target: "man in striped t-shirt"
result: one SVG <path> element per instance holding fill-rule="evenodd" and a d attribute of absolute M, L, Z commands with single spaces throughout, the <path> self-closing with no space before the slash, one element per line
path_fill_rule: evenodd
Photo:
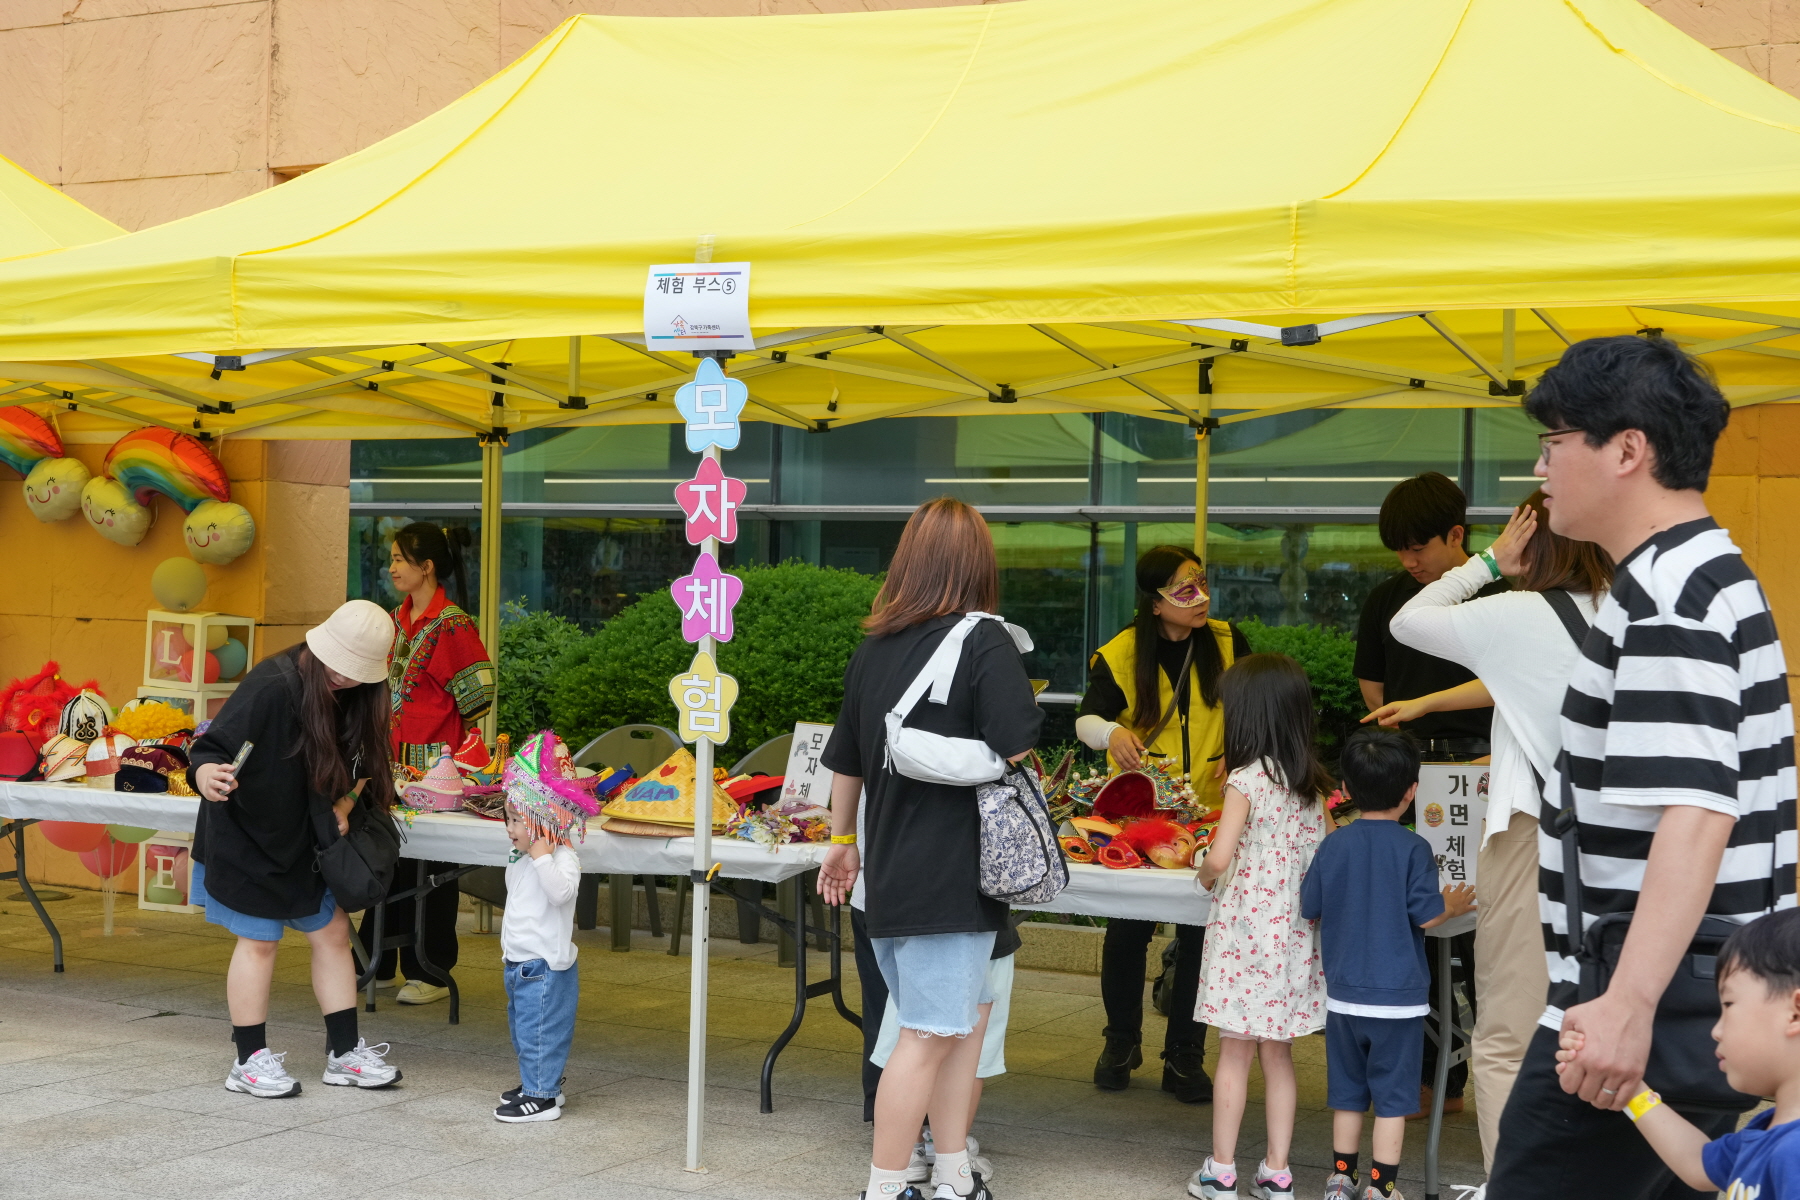
<path fill-rule="evenodd" d="M 1576 343 L 1546 372 L 1525 406 L 1546 428 L 1538 467 L 1554 532 L 1601 545 L 1618 563 L 1615 581 L 1584 644 L 1562 708 L 1563 757 L 1547 784 L 1539 840 L 1540 896 L 1551 982 L 1546 1009 L 1502 1118 L 1490 1192 L 1494 1196 L 1670 1197 L 1698 1195 L 1673 1177 L 1620 1111 L 1642 1087 L 1655 1007 L 1705 914 L 1741 921 L 1794 902 L 1795 822 L 1794 728 L 1783 655 L 1766 597 L 1727 533 L 1709 515 L 1703 496 L 1716 442 L 1730 409 L 1705 371 L 1672 344 L 1655 337 L 1612 337 Z M 1597 915 L 1635 913 L 1612 982 L 1599 998 L 1579 1004 L 1576 940 Z M 1563 845 L 1555 827 L 1567 773 L 1579 825 L 1582 914 L 1573 939 L 1564 894 Z M 1555 1060 L 1559 1030 L 1580 1030 L 1585 1045 L 1560 1071 Z M 1688 1113 L 1713 1138 L 1736 1127 L 1735 1113 Z"/>

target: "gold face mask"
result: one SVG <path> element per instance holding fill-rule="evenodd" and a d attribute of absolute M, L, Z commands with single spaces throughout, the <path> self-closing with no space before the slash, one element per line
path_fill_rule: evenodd
<path fill-rule="evenodd" d="M 1188 609 L 1207 602 L 1210 598 L 1205 586 L 1206 578 L 1202 575 L 1188 578 L 1176 584 L 1158 589 L 1158 594 L 1169 603 L 1177 608 Z"/>

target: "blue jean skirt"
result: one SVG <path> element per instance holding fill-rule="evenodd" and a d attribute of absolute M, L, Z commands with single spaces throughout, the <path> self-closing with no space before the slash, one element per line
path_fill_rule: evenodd
<path fill-rule="evenodd" d="M 222 926 L 236 936 L 252 940 L 273 942 L 281 940 L 284 930 L 290 928 L 305 934 L 319 931 L 329 924 L 337 910 L 336 899 L 328 887 L 324 893 L 319 911 L 312 915 L 284 920 L 251 916 L 230 908 L 206 892 L 204 885 L 205 865 L 195 860 L 192 864 L 190 887 L 190 903 L 204 905 L 206 922 Z"/>

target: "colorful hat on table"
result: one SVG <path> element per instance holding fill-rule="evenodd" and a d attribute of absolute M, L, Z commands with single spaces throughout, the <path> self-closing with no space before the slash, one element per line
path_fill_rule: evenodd
<path fill-rule="evenodd" d="M 563 846 L 585 838 L 586 818 L 599 812 L 592 778 L 578 778 L 566 748 L 551 730 L 544 730 L 527 740 L 506 763 L 503 780 L 508 809 L 529 825 L 535 836 Z"/>
<path fill-rule="evenodd" d="M 123 754 L 137 745 L 133 739 L 115 732 L 104 733 L 89 746 L 85 761 L 86 782 L 88 786 L 106 790 L 115 790 L 113 777 L 119 769 Z"/>
<path fill-rule="evenodd" d="M 42 751 L 42 771 L 46 782 L 69 782 L 79 780 L 85 777 L 85 760 L 89 747 L 87 742 L 66 734 L 58 733 L 47 742 Z"/>
<path fill-rule="evenodd" d="M 187 785 L 185 776 L 189 763 L 186 753 L 178 748 L 140 744 L 125 751 L 120 757 L 118 769 L 113 777 L 113 790 L 127 792 L 167 793 L 182 795 L 194 795 Z"/>
<path fill-rule="evenodd" d="M 96 741 L 114 718 L 113 710 L 99 693 L 91 689 L 84 689 L 63 707 L 59 722 L 59 733 L 85 743 Z"/>
<path fill-rule="evenodd" d="M 604 828 L 611 832 L 669 837 L 681 835 L 682 829 L 691 832 L 694 826 L 697 763 L 687 748 L 678 748 L 666 761 L 646 774 L 602 810 L 607 822 Z M 720 830 L 736 815 L 738 806 L 726 790 L 715 782 L 711 787 L 712 821 L 715 831 Z"/>
<path fill-rule="evenodd" d="M 461 809 L 465 781 L 447 753 L 440 757 L 435 765 L 421 779 L 406 786 L 403 791 L 403 800 L 410 807 L 428 811 L 450 811 Z"/>

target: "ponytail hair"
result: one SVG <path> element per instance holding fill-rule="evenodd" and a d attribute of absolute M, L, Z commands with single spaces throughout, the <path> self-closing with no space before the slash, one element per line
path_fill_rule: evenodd
<path fill-rule="evenodd" d="M 473 545 L 473 537 L 466 526 L 441 527 L 431 522 L 414 522 L 401 529 L 393 538 L 403 558 L 414 566 L 423 568 L 427 562 L 431 563 L 439 583 L 445 586 L 453 603 L 467 611 L 467 590 L 464 548 Z"/>

